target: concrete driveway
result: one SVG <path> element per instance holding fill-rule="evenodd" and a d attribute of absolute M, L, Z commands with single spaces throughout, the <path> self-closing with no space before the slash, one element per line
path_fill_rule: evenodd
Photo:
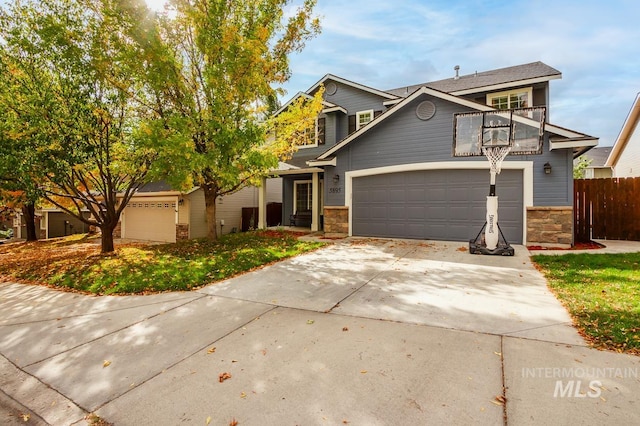
<path fill-rule="evenodd" d="M 79 424 L 90 411 L 117 425 L 171 425 L 181 423 L 228 425 L 234 418 L 240 425 L 323 424 L 385 425 L 390 424 L 551 424 L 640 423 L 640 358 L 589 349 L 570 323 L 566 311 L 547 289 L 543 277 L 531 266 L 526 248 L 517 246 L 515 257 L 472 256 L 461 243 L 360 239 L 348 239 L 322 249 L 189 293 L 169 293 L 151 296 L 93 297 L 10 283 L 0 284 L 0 404 L 3 408 L 0 423 L 23 424 L 21 414 L 30 414 L 29 424 Z"/>

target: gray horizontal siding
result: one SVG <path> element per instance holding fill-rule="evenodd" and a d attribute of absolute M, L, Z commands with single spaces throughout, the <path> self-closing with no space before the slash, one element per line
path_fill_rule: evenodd
<path fill-rule="evenodd" d="M 424 95 L 394 114 L 370 131 L 353 141 L 346 147 L 337 153 L 337 166 L 335 172 L 344 177 L 344 172 L 349 171 L 404 164 L 449 161 L 487 161 L 485 157 L 476 157 L 458 158 L 452 156 L 453 126 L 453 114 L 470 111 L 468 108 Z M 534 205 L 555 206 L 572 205 L 572 154 L 570 150 L 549 151 L 549 143 L 545 141 L 542 155 L 511 156 L 505 161 L 534 161 Z M 425 100 L 431 100 L 436 106 L 436 113 L 430 120 L 424 121 L 417 118 L 415 111 L 418 104 Z M 343 189 L 341 194 L 327 194 L 326 205 L 344 205 Z M 553 172 L 549 175 L 544 174 L 543 166 L 547 161 L 553 166 Z"/>

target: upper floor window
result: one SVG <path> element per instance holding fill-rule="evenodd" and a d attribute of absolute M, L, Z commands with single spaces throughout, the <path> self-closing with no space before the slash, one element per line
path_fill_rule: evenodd
<path fill-rule="evenodd" d="M 305 130 L 305 135 L 304 142 L 299 144 L 299 148 L 308 148 L 315 147 L 325 144 L 325 117 L 318 117 L 314 122 L 312 126 Z"/>
<path fill-rule="evenodd" d="M 356 113 L 356 130 L 357 130 L 369 123 L 369 122 L 373 120 L 374 116 L 374 111 L 372 110 L 368 110 L 366 111 L 360 111 Z"/>
<path fill-rule="evenodd" d="M 487 104 L 496 109 L 505 109 L 526 108 L 532 106 L 532 89 L 530 88 L 518 89 L 509 91 L 487 94 Z"/>

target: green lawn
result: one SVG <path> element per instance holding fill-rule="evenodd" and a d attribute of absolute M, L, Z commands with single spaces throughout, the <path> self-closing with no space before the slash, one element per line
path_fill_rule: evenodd
<path fill-rule="evenodd" d="M 226 235 L 215 242 L 203 240 L 194 240 L 162 245 L 128 244 L 117 247 L 116 254 L 105 255 L 99 254 L 99 244 L 85 236 L 75 236 L 51 241 L 11 244 L 0 246 L 0 275 L 5 280 L 15 280 L 46 284 L 51 286 L 96 294 L 123 294 L 189 290 L 248 271 L 260 266 L 318 248 L 323 243 L 299 241 L 297 234 L 280 231 L 258 231 Z"/>
<path fill-rule="evenodd" d="M 531 257 L 547 278 L 550 286 L 557 296 L 568 309 L 576 324 L 587 339 L 597 347 L 632 353 L 640 354 L 640 253 L 628 253 L 626 254 L 570 254 L 557 256 L 539 255 Z"/>

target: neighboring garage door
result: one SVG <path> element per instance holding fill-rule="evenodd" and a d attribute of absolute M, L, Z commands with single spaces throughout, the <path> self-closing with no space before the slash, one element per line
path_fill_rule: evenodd
<path fill-rule="evenodd" d="M 123 238 L 140 240 L 164 242 L 176 242 L 175 209 L 176 209 L 175 200 L 135 201 L 129 203 L 124 211 L 123 232 L 122 231 Z"/>
<path fill-rule="evenodd" d="M 475 238 L 485 221 L 486 211 L 486 198 L 488 194 L 490 175 L 488 170 L 427 170 L 358 177 L 353 179 L 352 235 L 401 238 L 464 241 Z M 497 178 L 497 194 L 499 198 L 499 224 L 509 243 L 522 243 L 523 199 L 523 174 L 521 170 L 504 170 Z"/>

